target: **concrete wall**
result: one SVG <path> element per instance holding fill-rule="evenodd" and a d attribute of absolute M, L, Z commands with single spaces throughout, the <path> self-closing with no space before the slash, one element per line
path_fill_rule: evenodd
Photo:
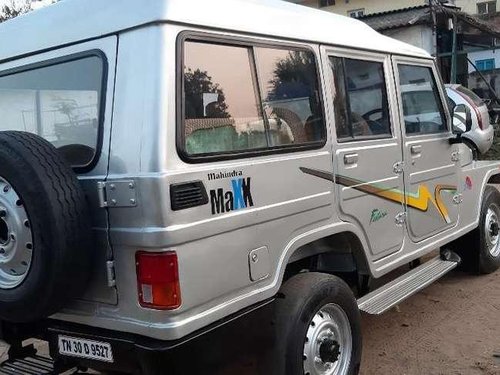
<path fill-rule="evenodd" d="M 435 53 L 434 47 L 434 43 L 431 26 L 423 25 L 417 25 L 413 26 L 384 31 L 383 34 L 396 39 L 413 45 L 423 49 L 427 51 L 428 53 L 433 54 Z"/>

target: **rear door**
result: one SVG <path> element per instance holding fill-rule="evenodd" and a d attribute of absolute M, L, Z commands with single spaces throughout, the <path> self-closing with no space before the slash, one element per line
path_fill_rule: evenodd
<path fill-rule="evenodd" d="M 111 126 L 112 98 L 116 57 L 117 37 L 111 36 L 100 39 L 29 56 L 0 64 L 0 114 L 2 119 L 0 130 L 14 130 L 34 133 L 52 143 L 76 172 L 88 197 L 97 249 L 87 249 L 94 252 L 94 273 L 91 277 L 84 299 L 111 304 L 117 304 L 117 294 L 115 288 L 108 286 L 107 271 L 107 262 L 113 258 L 108 239 L 108 223 L 106 210 L 99 207 L 96 184 L 106 179 L 108 168 L 108 155 Z"/>
<path fill-rule="evenodd" d="M 401 138 L 397 116 L 397 104 L 393 99 L 395 95 L 391 69 L 390 57 L 382 54 L 360 53 L 335 49 L 327 49 L 329 67 L 328 71 L 332 74 L 332 88 L 335 117 L 336 142 L 334 143 L 335 161 L 334 171 L 340 215 L 343 220 L 357 223 L 364 231 L 369 243 L 372 256 L 376 259 L 397 251 L 402 247 L 404 228 L 396 222 L 403 211 L 403 183 L 401 165 Z"/>
<path fill-rule="evenodd" d="M 459 214 L 458 205 L 460 198 L 457 194 L 459 163 L 458 152 L 455 145 L 451 145 L 449 140 L 452 136 L 450 124 L 450 117 L 446 104 L 444 90 L 432 60 L 407 59 L 398 57 L 394 61 L 400 105 L 400 120 L 404 143 L 403 151 L 405 166 L 405 187 L 408 231 L 413 241 L 418 242 L 455 225 Z"/>

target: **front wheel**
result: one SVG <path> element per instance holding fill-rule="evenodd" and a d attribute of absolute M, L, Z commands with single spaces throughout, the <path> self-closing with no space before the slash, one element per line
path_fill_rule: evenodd
<path fill-rule="evenodd" d="M 494 186 L 487 186 L 483 198 L 479 231 L 479 253 L 478 262 L 479 272 L 483 274 L 488 274 L 494 272 L 500 268 L 500 193 Z"/>
<path fill-rule="evenodd" d="M 487 185 L 485 189 L 482 200 L 479 224 L 478 228 L 462 237 L 450 243 L 447 247 L 454 251 L 461 257 L 462 261 L 460 266 L 463 270 L 481 274 L 488 274 L 494 272 L 500 268 L 500 193 L 495 187 Z"/>
<path fill-rule="evenodd" d="M 291 278 L 281 287 L 280 296 L 277 302 L 274 316 L 275 330 L 274 334 L 275 350 L 272 369 L 272 374 L 303 375 L 356 375 L 359 371 L 362 347 L 360 320 L 360 315 L 354 295 L 345 282 L 335 276 L 319 273 L 302 273 Z"/>

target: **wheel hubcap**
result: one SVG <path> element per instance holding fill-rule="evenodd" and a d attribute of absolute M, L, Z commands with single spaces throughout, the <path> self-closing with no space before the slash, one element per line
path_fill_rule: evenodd
<path fill-rule="evenodd" d="M 11 289 L 20 285 L 25 279 L 31 266 L 33 242 L 28 216 L 21 199 L 16 192 L 11 186 L 8 181 L 0 176 L 0 289 Z"/>
<path fill-rule="evenodd" d="M 494 257 L 498 257 L 500 254 L 500 225 L 499 220 L 500 214 L 499 209 L 496 204 L 492 204 L 488 209 L 486 214 L 485 225 L 485 231 L 486 243 L 488 247 L 490 254 Z"/>
<path fill-rule="evenodd" d="M 332 303 L 324 306 L 317 312 L 311 321 L 308 328 L 304 345 L 303 360 L 305 375 L 346 375 L 349 367 L 352 350 L 352 341 L 351 330 L 348 318 L 344 311 L 337 305 Z"/>

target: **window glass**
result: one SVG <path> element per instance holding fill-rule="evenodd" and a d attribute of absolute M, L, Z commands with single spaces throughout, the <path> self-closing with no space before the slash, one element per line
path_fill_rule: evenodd
<path fill-rule="evenodd" d="M 265 48 L 256 48 L 257 68 L 262 90 L 261 94 L 263 107 L 268 121 L 270 146 L 278 146 L 290 144 L 301 144 L 320 141 L 324 138 L 324 124 L 321 106 L 316 67 L 314 55 L 311 51 L 296 51 Z"/>
<path fill-rule="evenodd" d="M 191 42 L 185 42 L 185 49 L 184 88 L 186 150 L 188 154 L 201 154 L 218 153 L 263 148 L 267 146 L 264 122 L 259 110 L 251 67 L 250 52 L 249 48 Z"/>
<path fill-rule="evenodd" d="M 319 6 L 322 7 L 330 6 L 335 5 L 335 0 L 320 0 L 319 2 Z"/>
<path fill-rule="evenodd" d="M 364 16 L 365 10 L 364 8 L 362 9 L 351 10 L 347 12 L 348 16 L 352 18 L 359 18 Z"/>
<path fill-rule="evenodd" d="M 490 1 L 486 2 L 482 2 L 477 4 L 477 8 L 478 14 L 492 14 L 496 12 L 496 1 Z"/>
<path fill-rule="evenodd" d="M 100 103 L 104 68 L 102 59 L 95 56 L 33 69 L 0 77 L 0 130 L 14 130 L 30 132 L 38 135 L 49 141 L 56 147 L 72 166 L 81 167 L 89 165 L 95 156 L 98 142 Z"/>
<path fill-rule="evenodd" d="M 184 70 L 184 127 L 185 149 L 189 155 L 219 154 L 317 142 L 324 140 L 325 134 L 314 55 L 310 52 L 234 46 L 189 41 L 185 43 Z"/>
<path fill-rule="evenodd" d="M 330 59 L 335 79 L 335 108 L 337 137 L 340 141 L 345 140 L 362 138 L 367 139 L 371 138 L 386 137 L 391 136 L 391 126 L 384 72 L 383 63 L 331 57 Z"/>
<path fill-rule="evenodd" d="M 477 60 L 476 59 L 475 64 L 478 70 L 482 71 L 491 70 L 495 69 L 495 59 L 492 58 L 490 59 Z"/>
<path fill-rule="evenodd" d="M 406 134 L 411 135 L 427 134 L 447 131 L 446 119 L 435 80 L 434 80 L 431 68 L 425 67 L 405 65 L 399 65 L 399 71 L 404 117 L 406 130 Z"/>

